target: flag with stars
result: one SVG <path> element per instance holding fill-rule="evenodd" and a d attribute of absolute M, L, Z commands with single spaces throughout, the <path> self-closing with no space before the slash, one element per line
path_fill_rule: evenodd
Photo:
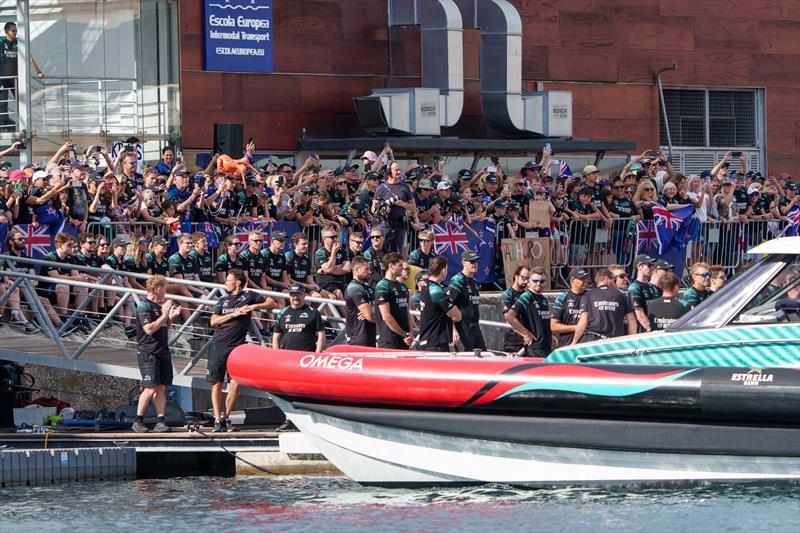
<path fill-rule="evenodd" d="M 54 249 L 52 242 L 53 237 L 48 226 L 44 225 L 25 224 L 23 225 L 16 225 L 13 229 L 20 232 L 25 240 L 23 245 L 25 253 L 28 257 L 35 259 L 41 259 L 52 250 Z"/>
<path fill-rule="evenodd" d="M 437 254 L 445 257 L 448 261 L 448 276 L 446 281 L 462 269 L 461 255 L 468 250 L 475 251 L 480 257 L 478 269 L 474 279 L 481 284 L 492 283 L 495 279 L 495 236 L 496 232 L 493 222 L 486 221 L 458 224 L 450 220 L 441 224 L 435 224 L 430 227 L 435 235 L 435 249 Z"/>

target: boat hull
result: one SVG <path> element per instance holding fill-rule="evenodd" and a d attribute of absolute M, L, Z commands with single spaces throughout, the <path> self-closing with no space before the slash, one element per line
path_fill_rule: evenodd
<path fill-rule="evenodd" d="M 798 481 L 800 477 L 800 430 L 789 427 L 736 426 L 635 421 L 533 418 L 529 417 L 470 414 L 468 419 L 453 420 L 452 413 L 390 409 L 312 403 L 275 397 L 276 403 L 321 452 L 349 477 L 361 483 L 386 486 L 494 482 L 530 486 L 588 485 L 713 481 Z M 503 428 L 516 426 L 519 430 L 503 437 Z"/>

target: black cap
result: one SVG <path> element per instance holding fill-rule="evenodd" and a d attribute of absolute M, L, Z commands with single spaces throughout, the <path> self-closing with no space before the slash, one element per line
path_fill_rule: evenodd
<path fill-rule="evenodd" d="M 11 162 L 7 161 L 3 161 L 1 162 L 0 163 L 0 170 L 3 170 L 7 171 L 13 168 L 13 164 Z"/>
<path fill-rule="evenodd" d="M 429 179 L 421 179 L 418 184 L 417 187 L 418 189 L 427 190 L 433 190 L 434 187 Z"/>
<path fill-rule="evenodd" d="M 516 202 L 509 202 L 508 207 L 509 210 L 513 210 L 516 211 L 521 212 L 521 206 Z"/>
<path fill-rule="evenodd" d="M 349 165 L 345 165 L 343 168 L 343 172 L 353 172 L 357 170 L 358 170 L 359 166 L 360 165 L 352 163 Z"/>
<path fill-rule="evenodd" d="M 89 165 L 76 160 L 77 161 L 75 161 L 71 163 L 71 168 L 74 169 L 88 169 Z"/>
<path fill-rule="evenodd" d="M 417 272 L 414 277 L 415 283 L 419 283 L 419 282 L 424 276 L 429 275 L 429 271 L 427 270 L 422 270 L 418 272 Z"/>
<path fill-rule="evenodd" d="M 587 186 L 582 186 L 578 191 L 578 195 L 588 194 L 589 195 L 593 196 L 594 192 L 592 188 Z"/>
<path fill-rule="evenodd" d="M 254 178 L 247 178 L 246 181 L 246 185 L 249 186 L 256 186 L 259 184 L 257 180 Z"/>
<path fill-rule="evenodd" d="M 312 193 L 314 190 L 314 188 L 309 185 L 303 185 L 299 190 L 299 192 L 304 193 Z"/>
<path fill-rule="evenodd" d="M 290 294 L 295 293 L 299 293 L 306 294 L 307 292 L 306 288 L 297 284 L 295 284 L 290 286 L 289 291 Z"/>
<path fill-rule="evenodd" d="M 127 246 L 128 242 L 124 239 L 119 237 L 112 239 L 111 246 L 112 248 L 118 246 Z"/>
<path fill-rule="evenodd" d="M 634 266 L 638 266 L 640 264 L 647 263 L 651 264 L 655 263 L 655 259 L 645 254 L 640 254 L 635 257 L 634 262 Z"/>
<path fill-rule="evenodd" d="M 185 169 L 187 168 L 179 168 L 172 171 L 172 175 L 176 177 L 185 175 L 189 172 Z"/>
<path fill-rule="evenodd" d="M 656 269 L 660 269 L 671 270 L 674 268 L 674 265 L 662 259 L 657 259 L 655 262 L 654 266 Z"/>
<path fill-rule="evenodd" d="M 472 177 L 472 172 L 468 169 L 462 169 L 458 171 L 457 176 L 462 179 L 468 179 Z"/>
<path fill-rule="evenodd" d="M 371 181 L 379 181 L 380 179 L 380 175 L 379 173 L 374 171 L 369 171 L 371 172 L 366 173 L 365 178 L 366 180 Z"/>
<path fill-rule="evenodd" d="M 785 187 L 789 190 L 791 190 L 797 192 L 799 189 L 800 191 L 800 186 L 797 185 L 799 184 L 794 183 L 790 183 Z"/>
<path fill-rule="evenodd" d="M 156 236 L 152 238 L 151 243 L 153 245 L 168 245 L 168 243 L 167 239 L 162 236 Z"/>
<path fill-rule="evenodd" d="M 281 231 L 276 231 L 271 234 L 270 239 L 273 241 L 277 240 L 278 241 L 284 241 L 287 239 L 287 235 L 285 232 Z"/>
<path fill-rule="evenodd" d="M 344 174 L 344 170 L 343 167 L 337 167 L 333 172 L 333 176 L 340 176 Z"/>
<path fill-rule="evenodd" d="M 487 183 L 499 183 L 499 180 L 496 174 L 490 174 L 486 176 L 485 181 Z"/>
<path fill-rule="evenodd" d="M 481 258 L 480 257 L 476 252 L 471 250 L 464 251 L 461 257 L 462 261 L 477 261 Z"/>
<path fill-rule="evenodd" d="M 591 274 L 585 270 L 581 267 L 573 267 L 569 272 L 569 278 L 582 278 L 587 277 Z"/>
<path fill-rule="evenodd" d="M 495 209 L 499 209 L 506 208 L 506 210 L 509 206 L 508 202 L 504 201 L 499 201 L 494 204 Z"/>

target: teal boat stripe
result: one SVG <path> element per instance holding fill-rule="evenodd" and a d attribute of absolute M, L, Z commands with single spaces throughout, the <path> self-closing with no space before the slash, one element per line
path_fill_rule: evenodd
<path fill-rule="evenodd" d="M 617 383 L 613 384 L 580 382 L 536 382 L 526 383 L 516 387 L 499 396 L 498 399 L 521 392 L 537 390 L 547 390 L 582 393 L 587 395 L 615 397 L 628 396 L 648 391 L 658 387 L 666 383 L 671 382 L 698 370 L 699 369 L 690 369 L 675 374 L 644 383 L 637 383 L 629 385 Z"/>

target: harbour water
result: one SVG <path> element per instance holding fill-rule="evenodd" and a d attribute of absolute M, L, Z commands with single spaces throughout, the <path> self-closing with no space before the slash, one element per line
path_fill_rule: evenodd
<path fill-rule="evenodd" d="M 684 488 L 614 489 L 605 488 L 521 489 L 500 485 L 455 488 L 387 489 L 364 487 L 339 477 L 239 477 L 233 478 L 189 478 L 86 483 L 0 490 L 0 531 L 65 531 L 86 533 L 96 531 L 167 531 L 171 533 L 213 531 L 476 531 L 629 532 L 800 532 L 800 490 L 799 486 L 739 485 L 711 484 Z"/>

